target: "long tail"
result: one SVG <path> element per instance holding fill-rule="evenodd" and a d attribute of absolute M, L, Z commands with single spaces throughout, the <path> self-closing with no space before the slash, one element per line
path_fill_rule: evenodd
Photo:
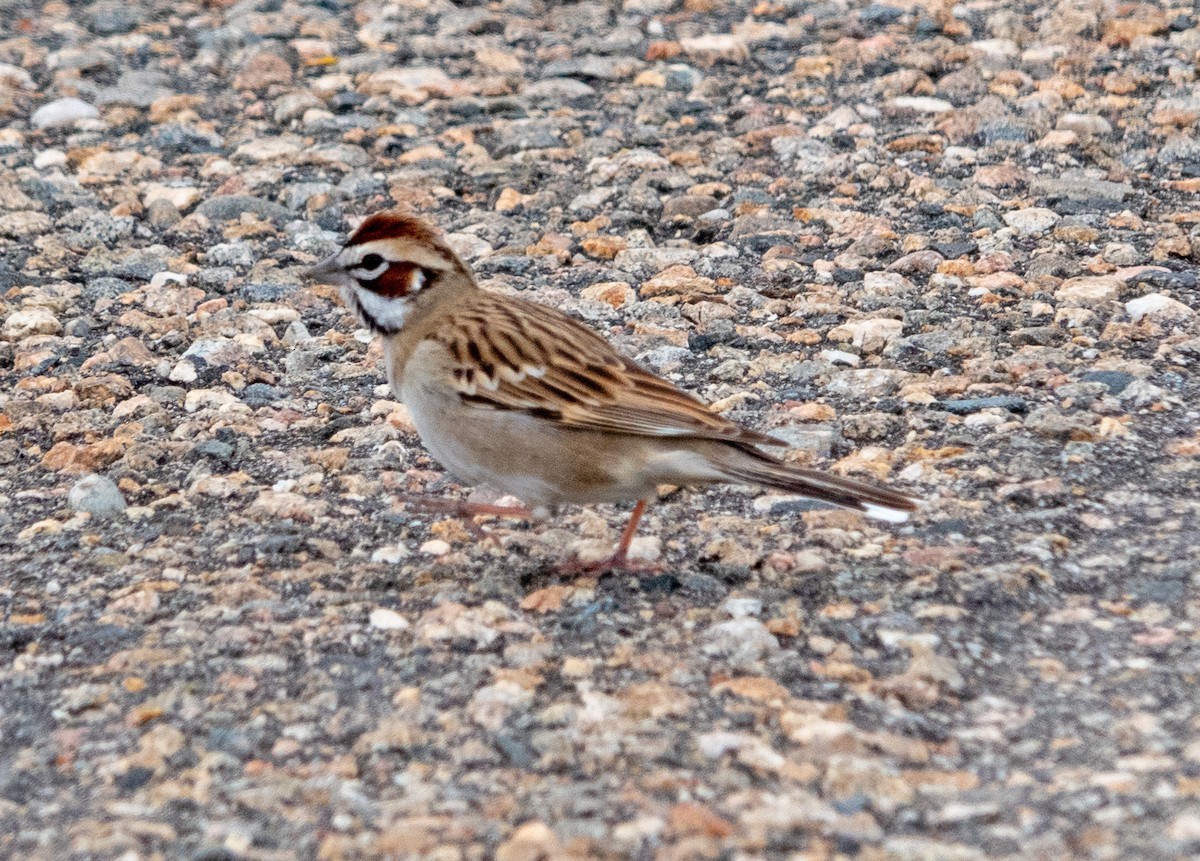
<path fill-rule="evenodd" d="M 726 448 L 729 455 L 720 466 L 729 481 L 736 483 L 754 484 L 790 492 L 862 512 L 871 517 L 892 522 L 904 522 L 919 505 L 919 500 L 894 491 L 819 471 L 785 463 L 755 449 L 736 449 Z"/>

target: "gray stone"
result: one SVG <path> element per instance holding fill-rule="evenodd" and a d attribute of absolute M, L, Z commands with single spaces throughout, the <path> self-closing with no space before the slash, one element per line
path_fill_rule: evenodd
<path fill-rule="evenodd" d="M 822 424 L 810 424 L 808 425 L 790 425 L 772 429 L 769 435 L 786 442 L 791 448 L 809 452 L 819 458 L 829 458 L 832 454 L 834 444 L 840 439 L 837 430 L 831 426 Z"/>
<path fill-rule="evenodd" d="M 80 264 L 85 273 L 95 275 L 108 275 L 136 280 L 148 280 L 156 273 L 167 270 L 167 261 L 174 253 L 163 245 L 155 245 L 144 249 L 134 249 L 127 251 L 114 251 L 101 247 L 93 247 Z"/>
<path fill-rule="evenodd" d="M 281 400 L 287 396 L 287 391 L 263 383 L 256 383 L 248 385 L 240 394 L 240 398 L 243 402 L 252 407 L 262 407 Z"/>
<path fill-rule="evenodd" d="M 1133 375 L 1123 371 L 1108 370 L 1106 371 L 1093 371 L 1083 374 L 1080 379 L 1085 382 L 1101 383 L 1107 387 L 1109 393 L 1115 395 L 1119 394 L 1135 379 Z"/>
<path fill-rule="evenodd" d="M 168 77 L 162 71 L 146 70 L 130 70 L 121 74 L 116 84 L 112 87 L 101 90 L 97 95 L 97 102 L 102 105 L 111 104 L 122 104 L 143 108 L 147 108 L 158 99 L 174 94 Z"/>
<path fill-rule="evenodd" d="M 195 208 L 198 213 L 214 221 L 227 221 L 237 219 L 244 213 L 251 213 L 261 218 L 282 221 L 292 217 L 291 212 L 284 206 L 261 198 L 249 195 L 222 195 L 205 199 Z"/>
<path fill-rule="evenodd" d="M 249 267 L 254 263 L 255 257 L 253 248 L 249 244 L 242 242 L 233 242 L 229 243 L 219 243 L 212 246 L 205 253 L 205 262 L 212 266 Z"/>
<path fill-rule="evenodd" d="M 713 625 L 703 633 L 704 651 L 708 654 L 725 659 L 735 666 L 744 666 L 768 657 L 778 651 L 780 647 L 777 638 L 757 619 L 744 617 L 733 619 Z"/>
<path fill-rule="evenodd" d="M 79 479 L 71 488 L 68 495 L 68 503 L 73 510 L 88 513 L 98 518 L 109 518 L 123 513 L 127 506 L 125 499 L 114 482 L 107 478 L 96 474 L 88 474 Z"/>
<path fill-rule="evenodd" d="M 663 204 L 661 215 L 662 221 L 678 218 L 693 219 L 718 208 L 718 202 L 715 198 L 705 195 L 684 195 L 666 200 Z"/>

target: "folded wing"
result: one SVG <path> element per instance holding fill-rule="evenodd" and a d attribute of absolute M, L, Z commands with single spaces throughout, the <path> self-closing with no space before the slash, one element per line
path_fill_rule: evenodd
<path fill-rule="evenodd" d="M 487 408 L 523 412 L 553 419 L 568 427 L 645 436 L 724 440 L 743 445 L 784 445 L 781 441 L 739 426 L 719 416 L 695 398 L 615 352 L 607 342 L 580 323 L 554 309 L 513 298 L 492 295 L 434 335 L 452 356 L 455 386 L 464 400 Z"/>

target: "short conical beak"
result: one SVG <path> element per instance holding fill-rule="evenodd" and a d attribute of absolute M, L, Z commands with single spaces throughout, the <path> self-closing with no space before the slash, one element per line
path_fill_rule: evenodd
<path fill-rule="evenodd" d="M 312 266 L 305 272 L 305 276 L 308 280 L 315 281 L 327 281 L 337 274 L 341 272 L 341 267 L 338 263 L 338 254 L 334 254 Z"/>

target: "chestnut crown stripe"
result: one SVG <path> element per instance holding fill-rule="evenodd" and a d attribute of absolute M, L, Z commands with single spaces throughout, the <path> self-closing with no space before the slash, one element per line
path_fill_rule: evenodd
<path fill-rule="evenodd" d="M 425 246 L 448 261 L 453 260 L 453 254 L 446 246 L 439 234 L 428 224 L 416 217 L 397 213 L 385 212 L 369 216 L 346 242 L 346 247 L 354 247 L 380 240 L 408 239 Z"/>

